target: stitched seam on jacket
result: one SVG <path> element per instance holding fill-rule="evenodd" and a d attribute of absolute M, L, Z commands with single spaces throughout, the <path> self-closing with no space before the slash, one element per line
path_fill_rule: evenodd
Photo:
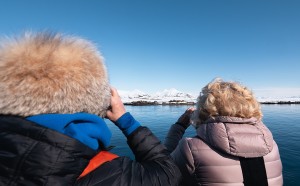
<path fill-rule="evenodd" d="M 30 146 L 26 151 L 24 155 L 23 155 L 18 163 L 17 163 L 18 165 L 14 174 L 14 175 L 8 185 L 16 183 L 19 178 L 20 172 L 21 174 L 21 169 L 20 169 L 23 165 L 27 159 L 27 158 L 31 153 L 31 152 L 34 148 L 39 142 L 35 141 L 33 141 L 33 142 Z M 45 131 L 47 129 L 43 129 L 39 134 L 38 138 L 40 138 Z M 24 136 L 22 135 L 17 133 L 15 134 L 19 135 Z"/>
<path fill-rule="evenodd" d="M 63 149 L 66 145 L 68 143 L 69 139 L 68 140 L 66 143 L 65 142 L 63 148 L 59 148 L 60 150 L 58 154 L 57 153 L 57 157 L 55 161 L 54 163 L 53 161 L 53 163 L 49 171 L 49 173 L 47 177 L 46 175 L 45 184 L 46 185 L 47 185 L 50 177 L 50 175 L 52 175 L 54 168 L 55 167 L 56 167 L 57 162 L 60 157 L 61 152 L 62 154 Z"/>
<path fill-rule="evenodd" d="M 262 134 L 263 135 L 263 139 L 266 145 L 268 152 L 270 152 L 272 151 L 268 148 L 272 145 L 268 144 L 268 142 L 266 140 L 264 131 L 262 130 L 264 129 L 260 129 L 262 128 L 258 126 L 260 125 L 254 125 Z"/>
<path fill-rule="evenodd" d="M 189 151 L 193 159 L 192 158 L 194 170 L 193 174 L 194 172 L 195 174 L 196 170 L 195 163 L 195 159 L 193 153 L 191 152 L 193 152 L 191 147 L 192 147 L 190 143 L 191 141 L 192 143 L 192 138 L 186 138 L 187 143 L 189 148 Z"/>
<path fill-rule="evenodd" d="M 228 151 L 229 149 L 230 154 L 237 154 L 232 151 L 232 145 L 229 139 L 229 136 L 227 126 L 226 124 L 222 123 L 222 125 L 223 125 L 227 135 L 227 138 L 229 147 Z"/>

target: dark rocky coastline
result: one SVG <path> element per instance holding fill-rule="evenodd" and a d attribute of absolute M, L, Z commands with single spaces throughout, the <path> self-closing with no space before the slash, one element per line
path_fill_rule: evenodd
<path fill-rule="evenodd" d="M 300 104 L 300 101 L 278 101 L 276 102 L 259 102 L 262 104 Z"/>
<path fill-rule="evenodd" d="M 155 105 L 195 105 L 195 103 L 193 102 L 188 102 L 181 100 L 171 100 L 167 102 L 148 101 L 135 101 L 128 103 L 124 103 L 124 105 L 140 106 Z"/>
<path fill-rule="evenodd" d="M 180 100 L 170 100 L 172 101 L 164 102 L 160 102 L 162 103 L 155 101 L 136 101 L 125 103 L 124 104 L 124 105 L 139 106 L 159 105 L 194 105 L 197 103 L 193 102 L 187 102 Z M 292 104 L 300 104 L 300 101 L 278 101 L 274 102 L 260 102 L 260 104 Z"/>

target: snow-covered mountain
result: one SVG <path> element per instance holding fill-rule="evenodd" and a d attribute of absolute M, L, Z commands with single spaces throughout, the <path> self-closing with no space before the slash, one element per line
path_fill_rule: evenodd
<path fill-rule="evenodd" d="M 118 91 L 119 94 L 123 101 L 124 98 L 125 100 L 128 99 L 147 99 L 151 96 L 150 95 L 141 91 L 136 89 L 137 90 L 129 91 Z"/>
<path fill-rule="evenodd" d="M 191 94 L 185 93 L 179 91 L 174 88 L 170 88 L 172 89 L 166 89 L 161 92 L 157 92 L 154 96 L 161 98 L 171 98 L 169 97 L 176 98 L 193 98 L 193 96 Z"/>
<path fill-rule="evenodd" d="M 166 89 L 160 92 L 156 92 L 155 94 L 148 94 L 144 92 L 139 90 L 129 91 L 118 91 L 122 100 L 125 104 L 129 104 L 135 102 L 154 102 L 158 104 L 162 104 L 166 103 L 175 102 L 183 104 L 183 103 L 187 103 L 191 104 L 196 102 L 196 97 L 188 93 L 186 93 L 179 91 L 174 88 L 170 88 L 172 89 Z"/>
<path fill-rule="evenodd" d="M 137 103 L 142 104 L 191 104 L 196 103 L 197 97 L 199 95 L 193 95 L 188 93 L 182 92 L 174 88 L 170 88 L 172 89 L 166 89 L 162 91 L 154 93 L 155 94 L 149 94 L 139 90 L 128 91 L 124 91 L 120 90 L 118 91 L 122 100 L 125 104 L 133 104 Z M 299 103 L 300 101 L 300 95 L 298 96 L 280 96 L 271 95 L 267 96 L 261 96 L 257 97 L 257 100 L 262 103 Z"/>

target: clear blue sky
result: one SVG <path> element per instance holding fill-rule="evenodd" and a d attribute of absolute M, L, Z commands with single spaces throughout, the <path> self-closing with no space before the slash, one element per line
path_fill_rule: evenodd
<path fill-rule="evenodd" d="M 168 88 L 175 88 L 181 91 L 193 93 L 199 92 L 201 88 L 215 77 L 220 77 L 226 80 L 240 81 L 252 89 L 287 88 L 295 88 L 300 89 L 300 1 L 296 0 L 196 0 L 76 0 L 23 0 L 1 0 L 0 5 L 0 36 L 18 34 L 25 30 L 37 31 L 46 29 L 80 36 L 95 42 L 105 57 L 111 84 L 121 90 L 130 90 L 137 89 L 151 93 Z"/>

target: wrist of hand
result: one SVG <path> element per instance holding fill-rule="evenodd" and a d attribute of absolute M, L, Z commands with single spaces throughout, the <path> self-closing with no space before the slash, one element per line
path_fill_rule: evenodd
<path fill-rule="evenodd" d="M 189 121 L 188 123 L 183 123 L 178 121 L 174 124 L 177 124 L 181 126 L 185 129 L 187 129 L 190 125 Z"/>
<path fill-rule="evenodd" d="M 128 112 L 127 112 L 124 114 L 115 122 L 116 126 L 118 126 L 125 135 L 126 136 L 128 136 L 140 126 L 140 123 L 134 119 L 132 115 Z"/>
<path fill-rule="evenodd" d="M 191 107 L 192 108 L 187 109 L 184 114 L 182 114 L 179 118 L 176 123 L 180 125 L 186 129 L 190 126 L 191 122 L 190 121 L 191 116 L 195 109 Z"/>

